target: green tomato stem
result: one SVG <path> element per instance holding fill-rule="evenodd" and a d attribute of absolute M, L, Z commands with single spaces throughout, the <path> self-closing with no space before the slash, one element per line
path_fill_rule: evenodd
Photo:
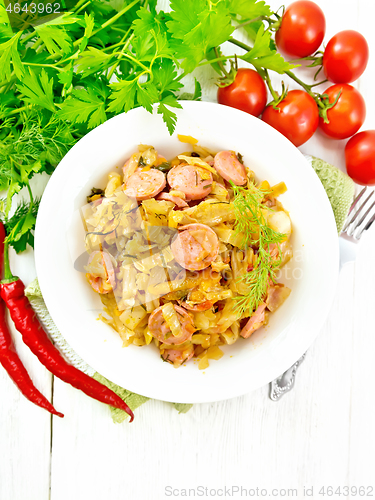
<path fill-rule="evenodd" d="M 225 66 L 222 62 L 223 59 L 220 56 L 217 47 L 215 47 L 214 50 L 216 57 L 216 61 L 214 60 L 209 61 L 212 62 L 218 62 L 218 65 L 225 77 L 228 77 L 229 75 L 229 74 L 226 70 Z M 224 60 L 226 60 L 225 58 Z"/>
<path fill-rule="evenodd" d="M 235 29 L 239 29 L 245 26 L 253 23 L 259 21 L 264 20 L 268 22 L 268 23 L 272 23 L 272 20 L 269 18 L 265 16 L 259 16 L 257 17 L 238 24 Z"/>
<path fill-rule="evenodd" d="M 237 46 L 247 51 L 251 51 L 252 49 L 252 47 L 244 43 L 239 41 L 239 40 L 232 38 L 234 37 L 229 37 L 228 41 Z"/>
<path fill-rule="evenodd" d="M 314 85 L 312 86 L 306 84 L 301 80 L 291 71 L 285 71 L 285 75 L 286 74 L 293 80 L 297 83 L 312 97 L 317 104 L 319 108 L 324 109 L 325 107 L 317 95 L 313 93 L 311 89 Z M 253 48 L 246 44 L 237 40 L 230 36 L 228 41 L 235 45 L 245 50 L 249 51 Z M 270 90 L 272 95 L 273 95 L 271 89 Z M 268 83 L 266 79 L 267 85 Z"/>
<path fill-rule="evenodd" d="M 264 78 L 267 85 L 274 100 L 277 101 L 279 98 L 278 94 L 276 92 L 273 88 L 269 75 L 268 71 L 266 69 L 265 72 L 265 78 Z"/>
<path fill-rule="evenodd" d="M 326 79 L 325 80 L 318 82 L 309 86 L 311 88 L 321 85 L 329 81 L 330 80 Z"/>
<path fill-rule="evenodd" d="M 301 80 L 292 72 L 288 70 L 284 72 L 293 80 L 301 86 L 314 100 L 321 109 L 324 109 L 325 107 L 324 105 L 316 94 L 314 94 L 311 90 L 311 86 L 310 86 L 306 84 Z"/>
<path fill-rule="evenodd" d="M 213 59 L 207 60 L 202 62 L 198 64 L 198 68 L 199 67 L 213 63 L 217 62 L 220 63 L 220 62 L 232 59 L 235 59 L 236 56 L 235 55 L 232 55 L 228 56 L 224 56 Z M 224 66 L 219 64 L 219 65 L 223 72 L 227 77 L 228 75 L 229 74 L 225 71 L 224 70 Z"/>

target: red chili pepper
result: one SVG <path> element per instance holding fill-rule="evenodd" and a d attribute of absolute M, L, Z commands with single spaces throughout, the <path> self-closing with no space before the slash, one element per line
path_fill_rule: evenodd
<path fill-rule="evenodd" d="M 6 310 L 4 302 L 0 298 L 0 363 L 5 369 L 20 391 L 26 398 L 35 404 L 45 409 L 51 413 L 60 417 L 65 416 L 61 413 L 57 412 L 50 402 L 42 395 L 34 385 L 16 351 L 13 342 L 8 326 L 6 318 Z M 2 265 L 3 261 L 5 230 L 3 224 L 0 223 L 0 276 L 2 273 Z"/>
<path fill-rule="evenodd" d="M 15 349 L 5 317 L 5 307 L 4 302 L 0 299 L 0 362 L 20 391 L 25 397 L 33 403 L 45 409 L 51 413 L 60 417 L 65 417 L 62 413 L 56 411 L 52 405 L 38 390 L 33 384 Z"/>
<path fill-rule="evenodd" d="M 81 390 L 90 397 L 107 404 L 125 411 L 131 417 L 130 422 L 134 419 L 133 413 L 126 403 L 115 393 L 111 390 L 91 377 L 85 374 L 64 360 L 59 351 L 52 343 L 50 339 L 42 327 L 24 292 L 24 285 L 19 278 L 13 277 L 13 281 L 9 282 L 5 279 L 1 285 L 1 296 L 5 302 L 8 308 L 12 319 L 17 329 L 21 333 L 24 342 L 38 358 L 47 369 L 56 376 L 65 382 L 69 383 L 74 387 Z"/>

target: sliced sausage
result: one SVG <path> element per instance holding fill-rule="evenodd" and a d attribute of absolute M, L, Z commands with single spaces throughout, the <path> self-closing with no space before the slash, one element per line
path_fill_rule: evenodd
<path fill-rule="evenodd" d="M 190 316 L 186 310 L 179 306 L 175 305 L 173 307 L 177 313 L 182 329 L 181 335 L 173 336 L 170 329 L 163 316 L 162 311 L 162 306 L 159 307 L 152 312 L 148 321 L 148 325 L 151 335 L 161 342 L 166 344 L 173 345 L 181 344 L 190 339 L 195 330 L 192 318 Z"/>
<path fill-rule="evenodd" d="M 253 314 L 248 321 L 244 328 L 241 330 L 240 335 L 244 338 L 249 338 L 255 330 L 259 329 L 262 326 L 265 319 L 265 312 L 266 305 L 265 303 L 261 303 Z"/>
<path fill-rule="evenodd" d="M 136 172 L 132 174 L 126 183 L 124 192 L 129 196 L 135 198 L 140 201 L 152 198 L 154 197 L 162 191 L 166 185 L 165 175 L 161 171 L 154 169 Z"/>
<path fill-rule="evenodd" d="M 182 351 L 181 350 L 173 349 L 167 349 L 163 352 L 162 357 L 163 359 L 176 367 L 177 367 L 188 361 L 192 358 L 194 354 L 194 350 L 193 345 L 190 349 Z"/>
<path fill-rule="evenodd" d="M 246 170 L 244 166 L 238 159 L 234 151 L 221 151 L 215 155 L 214 162 L 214 166 L 218 173 L 227 181 L 232 181 L 236 185 L 240 186 L 245 184 L 247 180 Z"/>
<path fill-rule="evenodd" d="M 173 167 L 167 175 L 168 182 L 172 189 L 182 191 L 186 196 L 186 200 L 198 200 L 204 198 L 211 192 L 213 180 L 211 172 L 200 167 L 184 164 Z"/>
<path fill-rule="evenodd" d="M 175 259 L 180 265 L 186 269 L 193 271 L 201 270 L 207 268 L 217 257 L 219 250 L 219 241 L 215 232 L 208 226 L 204 224 L 189 224 L 179 228 L 181 232 L 175 237 L 171 245 L 171 249 Z"/>
<path fill-rule="evenodd" d="M 134 153 L 125 163 L 123 167 L 124 180 L 125 184 L 130 177 L 132 175 L 137 171 L 138 167 L 138 156 Z"/>
<path fill-rule="evenodd" d="M 169 193 L 165 193 L 163 192 L 159 194 L 157 198 L 159 200 L 164 200 L 173 202 L 177 207 L 182 208 L 190 206 L 183 200 L 183 199 L 176 196 L 170 195 Z"/>

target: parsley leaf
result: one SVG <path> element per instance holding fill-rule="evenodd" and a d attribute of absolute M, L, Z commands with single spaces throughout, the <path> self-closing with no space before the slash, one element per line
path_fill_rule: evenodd
<path fill-rule="evenodd" d="M 198 80 L 195 77 L 195 82 L 194 93 L 184 93 L 179 96 L 179 99 L 184 100 L 195 100 L 193 101 L 201 100 L 202 95 L 202 91 L 201 86 Z"/>
<path fill-rule="evenodd" d="M 13 36 L 13 32 L 10 26 L 8 25 L 4 25 L 0 24 L 0 43 L 2 43 L 8 40 Z"/>
<path fill-rule="evenodd" d="M 35 28 L 42 41 L 43 41 L 49 53 L 53 55 L 59 55 L 64 54 L 69 52 L 71 48 L 71 39 L 65 29 L 56 27 L 57 26 L 51 26 L 47 24 L 43 24 Z"/>
<path fill-rule="evenodd" d="M 183 69 L 187 72 L 193 71 L 200 61 L 205 58 L 206 51 L 225 42 L 234 30 L 234 28 L 231 24 L 231 19 L 229 10 L 225 2 L 217 2 L 214 7 L 208 0 L 193 0 L 189 2 L 182 0 L 171 0 L 171 21 L 167 22 L 168 29 L 174 40 L 171 44 L 176 53 L 176 58 L 184 58 L 182 65 Z"/>
<path fill-rule="evenodd" d="M 166 31 L 165 25 L 162 21 L 161 18 L 163 14 L 155 16 L 152 12 L 148 10 L 144 7 L 141 7 L 137 13 L 137 18 L 133 22 L 132 26 L 135 37 L 143 38 L 149 31 L 154 30 L 155 32 Z"/>
<path fill-rule="evenodd" d="M 71 63 L 67 65 L 66 69 L 58 74 L 58 80 L 65 88 L 69 88 L 72 84 L 73 79 L 74 71 L 73 63 Z"/>
<path fill-rule="evenodd" d="M 229 0 L 228 4 L 228 8 L 231 14 L 236 16 L 238 15 L 242 17 L 250 20 L 255 18 L 259 16 L 270 16 L 271 12 L 270 7 L 263 0 L 259 1 L 255 0 Z"/>
<path fill-rule="evenodd" d="M 82 77 L 84 78 L 92 74 L 103 71 L 108 68 L 110 64 L 111 56 L 103 51 L 91 46 L 81 54 L 77 60 L 77 73 L 82 73 Z"/>
<path fill-rule="evenodd" d="M 91 88 L 89 86 L 87 90 L 72 90 L 72 96 L 66 100 L 57 114 L 58 117 L 63 120 L 68 120 L 73 123 L 81 123 L 88 122 L 87 125 L 88 129 L 93 128 L 106 121 L 107 117 L 105 111 L 106 102 Z"/>
<path fill-rule="evenodd" d="M 144 86 L 138 85 L 137 90 L 137 100 L 138 104 L 144 107 L 148 112 L 152 113 L 152 104 L 158 102 L 159 98 L 158 92 L 156 86 L 152 83 L 146 83 Z"/>
<path fill-rule="evenodd" d="M 35 163 L 29 164 L 21 164 L 19 165 L 20 175 L 20 180 L 23 185 L 27 185 L 29 178 L 31 178 L 34 173 L 39 173 L 42 169 L 42 165 L 41 161 L 36 161 Z"/>
<path fill-rule="evenodd" d="M 13 65 L 13 68 L 16 74 L 17 78 L 21 79 L 24 73 L 23 65 L 18 51 L 18 42 L 21 36 L 21 31 L 15 35 L 11 39 L 5 42 L 0 45 L 0 80 L 10 80 L 12 72 L 11 65 Z"/>
<path fill-rule="evenodd" d="M 9 22 L 8 16 L 4 4 L 3 6 L 3 2 L 1 2 L 0 5 L 0 24 L 8 24 Z"/>
<path fill-rule="evenodd" d="M 42 24 L 35 27 L 35 31 L 44 43 L 49 53 L 53 55 L 60 55 L 68 53 L 71 48 L 71 38 L 65 29 L 60 26 L 73 24 L 77 22 L 81 22 L 81 18 L 69 12 L 65 12 L 63 15 L 53 18 Z"/>
<path fill-rule="evenodd" d="M 166 106 L 177 108 L 182 108 L 181 104 L 177 100 L 174 96 L 170 95 L 162 99 L 162 100 L 158 107 L 157 112 L 158 114 L 162 114 L 163 120 L 167 127 L 170 134 L 172 135 L 176 125 L 177 119 L 177 115 Z"/>
<path fill-rule="evenodd" d="M 177 74 L 176 67 L 171 59 L 159 59 L 159 65 L 153 64 L 153 76 L 157 86 L 159 92 L 163 93 L 170 92 L 175 92 L 181 89 L 183 86 L 180 81 L 176 80 Z"/>
<path fill-rule="evenodd" d="M 29 68 L 28 74 L 26 73 L 22 80 L 23 85 L 17 85 L 18 90 L 26 97 L 20 98 L 31 104 L 36 104 L 51 111 L 57 111 L 54 104 L 53 83 L 53 79 L 49 80 L 46 72 L 43 67 L 40 74 L 40 78 Z"/>
<path fill-rule="evenodd" d="M 124 111 L 126 112 L 133 108 L 134 106 L 137 87 L 137 80 L 136 79 L 132 80 L 124 80 L 114 83 L 109 86 L 113 89 L 113 93 L 109 97 L 112 101 L 109 105 L 107 109 L 108 112 L 112 112 L 119 113 Z"/>
<path fill-rule="evenodd" d="M 252 41 L 254 41 L 260 28 L 263 23 L 262 21 L 256 21 L 254 22 L 253 22 L 244 26 L 243 29 L 244 29 L 251 40 Z"/>
<path fill-rule="evenodd" d="M 93 15 L 85 13 L 84 21 L 85 23 L 85 29 L 83 38 L 81 43 L 79 46 L 79 52 L 83 52 L 87 46 L 90 36 L 92 35 L 95 23 L 95 19 Z"/>
<path fill-rule="evenodd" d="M 252 50 L 241 56 L 238 57 L 252 64 L 257 69 L 265 68 L 280 73 L 280 74 L 288 70 L 293 69 L 297 65 L 293 65 L 284 60 L 282 56 L 274 49 L 271 40 L 271 33 L 264 30 L 264 25 L 262 24 L 259 29 Z"/>

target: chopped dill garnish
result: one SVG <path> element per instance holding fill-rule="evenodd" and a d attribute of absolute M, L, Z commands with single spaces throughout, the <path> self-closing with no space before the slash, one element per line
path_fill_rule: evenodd
<path fill-rule="evenodd" d="M 275 231 L 268 225 L 264 211 L 268 209 L 261 204 L 267 193 L 258 189 L 254 184 L 250 184 L 249 188 L 239 187 L 232 184 L 234 195 L 233 203 L 236 219 L 235 226 L 236 234 L 241 234 L 243 237 L 242 247 L 246 248 L 250 246 L 256 249 L 257 253 L 253 268 L 237 279 L 247 284 L 248 291 L 246 295 L 240 295 L 234 298 L 236 305 L 236 309 L 239 316 L 250 316 L 253 312 L 265 298 L 269 284 L 276 281 L 276 272 L 280 266 L 282 258 L 280 247 L 280 243 L 285 239 L 286 235 Z M 278 259 L 271 254 L 271 245 L 276 245 L 278 249 Z"/>

